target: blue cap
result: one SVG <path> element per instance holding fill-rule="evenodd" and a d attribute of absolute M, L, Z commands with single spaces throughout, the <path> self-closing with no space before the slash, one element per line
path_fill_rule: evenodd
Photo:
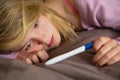
<path fill-rule="evenodd" d="M 91 43 L 85 44 L 85 50 L 87 50 L 93 47 L 93 42 L 89 42 Z"/>

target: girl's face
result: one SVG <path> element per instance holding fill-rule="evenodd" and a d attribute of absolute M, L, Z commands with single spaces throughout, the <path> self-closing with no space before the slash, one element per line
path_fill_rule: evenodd
<path fill-rule="evenodd" d="M 55 27 L 53 25 L 45 16 L 41 15 L 38 19 L 34 25 L 29 31 L 23 42 L 18 46 L 18 49 L 24 50 L 28 52 L 31 52 L 38 51 L 44 48 L 45 49 L 53 48 L 59 46 L 60 42 L 61 42 L 61 38 L 59 33 Z"/>

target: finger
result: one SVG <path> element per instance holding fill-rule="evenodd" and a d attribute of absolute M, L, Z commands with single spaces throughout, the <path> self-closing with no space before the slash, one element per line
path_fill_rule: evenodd
<path fill-rule="evenodd" d="M 23 54 L 18 54 L 16 58 L 16 60 L 18 60 L 22 61 L 26 63 L 26 56 Z"/>
<path fill-rule="evenodd" d="M 21 60 L 24 56 L 25 58 L 24 54 L 26 54 L 21 52 L 23 51 L 19 52 L 18 51 L 16 58 L 15 59 Z"/>
<path fill-rule="evenodd" d="M 32 59 L 27 58 L 26 61 L 27 64 L 33 64 L 31 60 Z"/>
<path fill-rule="evenodd" d="M 96 51 L 100 49 L 103 45 L 104 44 L 110 40 L 110 38 L 106 37 L 99 37 L 94 43 L 93 47 Z"/>
<path fill-rule="evenodd" d="M 116 43 L 112 40 L 111 40 L 107 42 L 101 47 L 101 50 L 100 48 L 94 57 L 93 60 L 94 65 L 95 63 L 99 63 L 98 62 L 103 56 L 109 52 L 109 50 L 110 50 L 115 46 L 118 44 Z"/>
<path fill-rule="evenodd" d="M 31 58 L 33 63 L 36 64 L 34 63 L 39 63 L 39 59 L 38 59 L 37 55 L 33 55 L 32 58 Z"/>
<path fill-rule="evenodd" d="M 103 66 L 105 64 L 111 59 L 118 53 L 118 50 L 120 50 L 120 47 L 117 46 L 115 47 L 110 50 L 98 61 L 96 65 L 99 66 Z"/>
<path fill-rule="evenodd" d="M 49 57 L 48 53 L 44 50 L 40 51 L 39 51 L 37 55 L 38 55 L 41 61 L 46 61 Z"/>
<path fill-rule="evenodd" d="M 119 61 L 120 61 L 120 52 L 111 59 L 107 62 L 107 65 L 111 65 Z"/>

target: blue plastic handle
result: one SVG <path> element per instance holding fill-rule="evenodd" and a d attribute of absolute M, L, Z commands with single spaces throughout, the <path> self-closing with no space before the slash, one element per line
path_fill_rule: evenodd
<path fill-rule="evenodd" d="M 85 50 L 87 50 L 93 47 L 93 42 L 89 42 L 91 43 L 85 44 Z"/>

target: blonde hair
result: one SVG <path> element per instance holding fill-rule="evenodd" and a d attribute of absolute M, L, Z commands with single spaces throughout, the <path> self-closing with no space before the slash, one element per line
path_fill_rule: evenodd
<path fill-rule="evenodd" d="M 61 37 L 62 35 L 64 39 L 67 40 L 72 40 L 73 37 L 77 37 L 77 36 L 74 29 L 75 29 L 75 25 L 74 25 L 68 20 L 62 16 L 58 13 L 51 9 L 47 7 L 43 10 L 43 15 L 46 16 L 57 29 L 61 35 Z"/>
<path fill-rule="evenodd" d="M 67 39 L 71 39 L 73 36 L 77 36 L 76 35 L 74 31 L 75 26 L 70 23 L 72 22 L 70 22 L 60 15 L 54 11 L 44 5 L 44 0 L 0 0 L 0 50 L 8 50 L 12 48 L 17 46 L 22 41 L 23 41 L 28 31 L 33 25 L 36 20 L 37 20 L 40 15 L 41 14 L 47 17 L 51 22 L 57 28 L 61 35 L 62 36 L 67 40 Z"/>

